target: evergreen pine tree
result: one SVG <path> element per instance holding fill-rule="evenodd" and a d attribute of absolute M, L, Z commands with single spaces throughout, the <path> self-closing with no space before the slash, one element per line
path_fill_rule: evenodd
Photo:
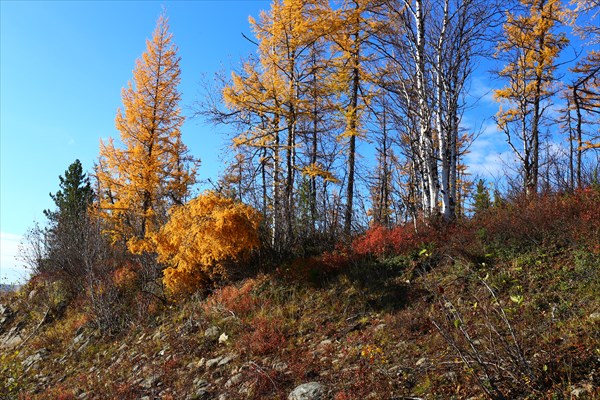
<path fill-rule="evenodd" d="M 475 214 L 479 214 L 491 208 L 492 204 L 490 195 L 489 190 L 486 185 L 484 179 L 479 179 L 476 186 L 476 191 L 474 199 L 474 203 L 473 207 Z"/>

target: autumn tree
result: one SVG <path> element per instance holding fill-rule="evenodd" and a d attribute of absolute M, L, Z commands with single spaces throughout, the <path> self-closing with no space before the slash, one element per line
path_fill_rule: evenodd
<path fill-rule="evenodd" d="M 332 52 L 334 53 L 335 67 L 332 77 L 333 84 L 331 88 L 337 96 L 337 109 L 340 114 L 344 128 L 338 139 L 344 143 L 346 156 L 345 178 L 344 182 L 345 188 L 344 223 L 343 230 L 345 237 L 350 237 L 353 229 L 355 206 L 356 188 L 357 144 L 359 139 L 364 137 L 365 125 L 367 118 L 368 111 L 365 107 L 369 102 L 373 94 L 369 86 L 373 84 L 373 76 L 370 72 L 368 66 L 373 57 L 373 53 L 370 47 L 370 41 L 373 35 L 379 28 L 378 20 L 374 18 L 375 11 L 380 8 L 380 2 L 361 0 L 349 0 L 343 2 L 339 10 L 332 14 L 331 24 L 335 28 L 329 38 L 333 43 Z"/>
<path fill-rule="evenodd" d="M 504 28 L 504 39 L 497 46 L 498 56 L 508 60 L 506 65 L 497 75 L 508 81 L 507 86 L 495 92 L 495 96 L 501 103 L 501 108 L 496 117 L 498 126 L 505 134 L 509 145 L 519 161 L 525 194 L 530 195 L 537 193 L 540 158 L 540 144 L 545 112 L 556 89 L 554 78 L 557 57 L 568 42 L 565 34 L 555 32 L 565 15 L 560 0 L 521 0 L 522 13 L 507 12 Z"/>
<path fill-rule="evenodd" d="M 600 122 L 600 52 L 592 46 L 600 44 L 600 29 L 597 24 L 600 17 L 600 1 L 594 0 L 579 0 L 574 2 L 575 8 L 572 13 L 571 24 L 574 30 L 587 45 L 589 49 L 571 70 L 574 74 L 574 78 L 563 93 L 568 105 L 563 110 L 563 121 L 565 129 L 569 134 L 570 150 L 569 159 L 571 188 L 583 186 L 583 171 L 584 153 L 588 151 L 598 151 L 600 144 L 599 126 Z"/>
<path fill-rule="evenodd" d="M 257 176 L 262 182 L 262 197 L 269 202 L 269 223 L 271 230 L 271 244 L 278 250 L 284 250 L 297 240 L 298 191 L 305 176 L 311 181 L 311 215 L 314 227 L 316 218 L 316 179 L 329 179 L 332 174 L 324 168 L 326 164 L 316 155 L 320 143 L 318 135 L 323 129 L 322 119 L 327 107 L 321 87 L 326 80 L 324 76 L 326 65 L 322 58 L 324 52 L 323 35 L 330 28 L 327 24 L 328 6 L 324 0 L 287 0 L 273 2 L 270 10 L 262 12 L 258 19 L 250 18 L 250 23 L 256 38 L 257 56 L 244 63 L 241 71 L 232 73 L 232 81 L 224 85 L 222 92 L 227 111 L 214 110 L 208 113 L 214 122 L 236 124 L 239 133 L 233 140 L 233 146 L 255 149 L 243 152 L 252 156 L 245 158 L 247 162 L 256 161 Z"/>
<path fill-rule="evenodd" d="M 589 44 L 593 45 L 596 44 L 600 44 L 600 26 L 599 22 L 600 16 L 600 0 L 574 0 L 570 2 L 576 6 L 572 14 L 573 15 L 572 24 L 576 34 L 585 39 L 589 39 Z M 584 22 L 578 22 L 579 17 L 583 17 Z"/>
<path fill-rule="evenodd" d="M 177 295 L 189 293 L 206 286 L 221 278 L 227 277 L 233 263 L 242 261 L 254 249 L 260 245 L 258 230 L 261 220 L 260 213 L 253 208 L 237 201 L 221 196 L 214 192 L 206 192 L 182 206 L 174 207 L 167 223 L 159 231 L 152 235 L 159 261 L 168 265 L 164 272 L 164 283 L 171 293 Z"/>
<path fill-rule="evenodd" d="M 188 155 L 188 151 L 181 138 L 181 130 L 184 120 L 179 107 L 180 95 L 177 89 L 180 79 L 179 57 L 169 29 L 167 18 L 163 14 L 159 19 L 151 40 L 146 42 L 146 50 L 135 65 L 133 81 L 122 91 L 123 109 L 117 110 L 116 127 L 120 133 L 121 147 L 111 139 L 100 144 L 100 155 L 96 171 L 98 186 L 99 207 L 102 217 L 108 222 L 108 230 L 113 240 L 126 243 L 132 251 L 150 250 L 148 236 L 159 229 L 166 221 L 167 211 L 171 206 L 185 203 L 190 187 L 194 184 L 197 161 Z"/>
<path fill-rule="evenodd" d="M 308 75 L 303 88 L 305 94 L 305 117 L 301 119 L 300 134 L 302 146 L 299 150 L 301 169 L 301 178 L 308 181 L 307 201 L 308 215 L 307 225 L 308 235 L 314 235 L 319 232 L 324 233 L 328 224 L 324 217 L 324 210 L 329 207 L 327 203 L 327 192 L 329 187 L 337 185 L 340 181 L 335 175 L 332 166 L 335 161 L 336 149 L 338 145 L 337 139 L 332 133 L 337 132 L 341 124 L 332 117 L 336 110 L 336 92 L 331 88 L 334 84 L 331 79 L 332 71 L 336 68 L 328 48 L 330 44 L 326 37 L 321 37 L 310 46 L 307 61 Z M 328 20 L 327 15 L 333 14 L 332 10 L 322 7 L 320 11 L 322 21 Z M 321 30 L 322 35 L 328 32 Z"/>

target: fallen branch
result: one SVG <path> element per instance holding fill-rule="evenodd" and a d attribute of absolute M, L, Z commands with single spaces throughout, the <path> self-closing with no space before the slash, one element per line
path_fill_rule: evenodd
<path fill-rule="evenodd" d="M 26 339 L 17 346 L 17 350 L 18 349 L 25 345 L 31 338 L 48 319 L 51 308 L 49 307 L 48 307 L 44 315 L 39 323 L 36 327 L 29 335 Z"/>

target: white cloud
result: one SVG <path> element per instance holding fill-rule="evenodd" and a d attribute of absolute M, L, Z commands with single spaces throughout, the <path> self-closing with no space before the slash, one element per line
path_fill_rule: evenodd
<path fill-rule="evenodd" d="M 469 102 L 478 103 L 482 103 L 489 106 L 490 105 L 497 106 L 498 103 L 494 97 L 494 91 L 496 88 L 490 85 L 489 79 L 482 77 L 474 77 L 471 82 L 470 88 L 467 95 L 471 98 Z"/>
<path fill-rule="evenodd" d="M 470 146 L 469 153 L 464 156 L 464 163 L 467 165 L 472 176 L 478 176 L 490 180 L 499 178 L 503 175 L 507 165 L 513 165 L 514 161 L 514 155 L 508 147 L 503 133 L 499 131 L 496 124 L 492 122 L 483 125 L 481 128 L 481 133 Z"/>
<path fill-rule="evenodd" d="M 467 160 L 467 164 L 469 168 L 469 172 L 474 176 L 478 176 L 488 180 L 496 180 L 502 178 L 505 174 L 506 167 L 514 164 L 514 154 L 510 151 L 505 151 L 505 152 L 481 154 L 473 153 L 466 156 Z"/>
<path fill-rule="evenodd" d="M 22 261 L 17 259 L 19 252 L 19 248 L 22 240 L 22 236 L 10 233 L 0 232 L 0 283 L 5 284 L 9 284 L 26 281 L 30 274 L 29 270 L 24 266 Z"/>

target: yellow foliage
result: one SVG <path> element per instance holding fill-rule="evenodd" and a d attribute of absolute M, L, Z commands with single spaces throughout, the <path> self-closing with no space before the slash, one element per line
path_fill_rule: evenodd
<path fill-rule="evenodd" d="M 510 84 L 506 87 L 495 91 L 496 100 L 503 100 L 514 101 L 519 98 L 530 98 L 548 93 L 552 82 L 552 74 L 556 68 L 555 61 L 560 51 L 568 44 L 568 40 L 563 33 L 554 33 L 557 23 L 567 17 L 560 0 L 521 0 L 522 5 L 528 10 L 530 14 L 516 16 L 508 11 L 504 28 L 505 40 L 500 42 L 497 47 L 498 54 L 507 54 L 510 61 L 498 75 L 510 79 Z M 504 117 L 500 115 L 500 120 Z"/>
<path fill-rule="evenodd" d="M 314 163 L 307 166 L 303 168 L 302 173 L 307 176 L 311 178 L 320 177 L 327 181 L 334 183 L 339 183 L 340 181 L 329 171 L 324 169 L 322 165 L 318 163 Z"/>
<path fill-rule="evenodd" d="M 190 293 L 217 278 L 226 276 L 228 263 L 242 261 L 251 251 L 259 246 L 258 228 L 261 221 L 260 213 L 249 206 L 209 191 L 186 204 L 174 209 L 167 224 L 153 237 L 159 262 L 165 263 L 168 267 L 164 272 L 164 284 L 175 295 Z"/>
<path fill-rule="evenodd" d="M 136 61 L 133 79 L 122 91 L 123 109 L 118 110 L 115 122 L 123 146 L 119 146 L 111 139 L 100 144 L 100 155 L 96 173 L 98 184 L 98 196 L 99 210 L 113 241 L 127 242 L 129 249 L 134 252 L 147 251 L 149 247 L 148 236 L 159 229 L 167 215 L 166 211 L 174 204 L 181 204 L 187 195 L 189 187 L 195 183 L 197 160 L 189 156 L 187 147 L 182 143 L 180 130 L 184 122 L 179 106 L 180 94 L 177 89 L 180 79 L 179 58 L 169 30 L 166 17 L 160 16 L 151 41 L 147 40 L 147 47 L 141 58 Z"/>

